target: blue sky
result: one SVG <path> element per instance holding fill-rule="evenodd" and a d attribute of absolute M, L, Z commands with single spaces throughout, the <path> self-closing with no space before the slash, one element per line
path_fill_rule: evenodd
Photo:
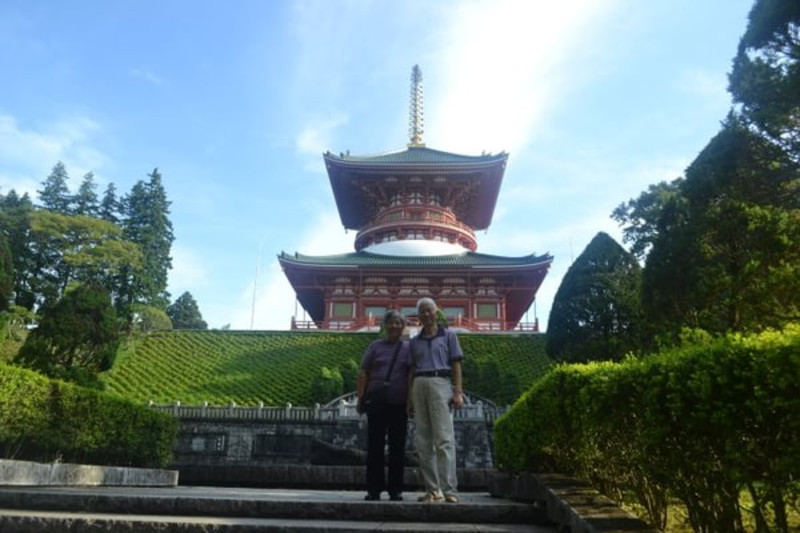
<path fill-rule="evenodd" d="M 175 236 L 169 286 L 173 299 L 189 290 L 211 328 L 288 329 L 292 314 L 302 315 L 275 257 L 282 251 L 318 255 L 352 252 L 355 234 L 343 230 L 320 154 L 325 151 L 370 154 L 403 149 L 408 141 L 409 78 L 412 66 L 419 63 L 424 78 L 425 144 L 431 148 L 467 154 L 510 152 L 509 162 L 490 229 L 478 234 L 479 252 L 511 256 L 550 252 L 556 259 L 537 297 L 536 314 L 545 327 L 554 295 L 567 268 L 599 230 L 621 241 L 620 228 L 608 217 L 615 207 L 658 181 L 676 179 L 712 137 L 730 108 L 727 76 L 752 0 L 526 0 L 514 1 L 262 0 L 113 0 L 1 0 L 0 5 L 0 191 L 35 192 L 58 160 L 66 165 L 74 191 L 87 171 L 94 172 L 100 194 L 111 181 L 123 193 L 158 166 L 167 190 Z"/>

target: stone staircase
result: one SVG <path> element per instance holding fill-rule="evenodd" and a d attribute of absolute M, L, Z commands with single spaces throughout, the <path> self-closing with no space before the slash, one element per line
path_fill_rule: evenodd
<path fill-rule="evenodd" d="M 279 466 L 255 468 L 201 469 L 180 472 L 182 486 L 178 484 L 178 471 L 63 464 L 47 464 L 0 459 L 0 533 L 31 532 L 183 532 L 334 532 L 353 531 L 460 532 L 597 533 L 601 532 L 654 533 L 644 522 L 626 513 L 584 481 L 555 474 L 508 475 L 489 469 L 459 469 L 460 503 L 418 503 L 418 476 L 414 469 L 406 469 L 406 498 L 400 502 L 363 500 L 363 467 Z"/>
<path fill-rule="evenodd" d="M 460 532 L 505 532 L 550 533 L 557 529 L 548 523 L 544 509 L 533 504 L 493 498 L 486 493 L 462 493 L 458 504 L 422 504 L 415 500 L 421 493 L 406 493 L 403 502 L 363 501 L 363 491 L 242 488 L 188 487 L 0 487 L 0 532 L 38 533 L 58 531 L 81 532 L 182 532 L 340 532 L 349 531 Z"/>

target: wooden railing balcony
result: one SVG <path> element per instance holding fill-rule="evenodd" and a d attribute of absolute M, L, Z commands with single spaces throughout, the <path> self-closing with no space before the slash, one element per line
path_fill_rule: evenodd
<path fill-rule="evenodd" d="M 538 333 L 539 329 L 538 319 L 533 322 L 505 322 L 488 319 L 469 319 L 461 317 L 448 318 L 448 326 L 474 332 L 515 332 Z M 373 328 L 379 328 L 381 323 L 381 317 L 363 317 L 359 318 L 330 320 L 321 322 L 309 321 L 299 321 L 292 318 L 291 325 L 292 330 L 348 331 L 358 331 Z M 421 328 L 422 326 L 417 317 L 408 317 L 406 321 L 406 328 Z"/>

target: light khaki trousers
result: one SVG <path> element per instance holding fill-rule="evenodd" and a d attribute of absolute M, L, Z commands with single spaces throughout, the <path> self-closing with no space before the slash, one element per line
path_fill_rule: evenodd
<path fill-rule="evenodd" d="M 453 395 L 451 381 L 445 377 L 416 377 L 413 382 L 412 397 L 416 425 L 415 446 L 419 456 L 420 468 L 426 492 L 441 492 L 445 494 L 453 494 L 457 492 L 456 460 L 456 445 L 452 414 L 450 404 Z"/>

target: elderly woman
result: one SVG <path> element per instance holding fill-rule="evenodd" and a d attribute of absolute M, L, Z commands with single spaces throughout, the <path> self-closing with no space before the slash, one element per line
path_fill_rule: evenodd
<path fill-rule="evenodd" d="M 408 342 L 401 339 L 406 322 L 399 312 L 391 310 L 386 313 L 383 322 L 384 338 L 372 342 L 365 351 L 359 373 L 357 387 L 358 397 L 357 412 L 362 413 L 366 412 L 368 433 L 366 476 L 367 491 L 366 500 L 379 500 L 381 492 L 387 490 L 391 501 L 402 501 L 407 422 L 409 351 Z M 384 449 L 387 436 L 389 448 L 388 467 L 388 484 L 384 476 Z"/>

